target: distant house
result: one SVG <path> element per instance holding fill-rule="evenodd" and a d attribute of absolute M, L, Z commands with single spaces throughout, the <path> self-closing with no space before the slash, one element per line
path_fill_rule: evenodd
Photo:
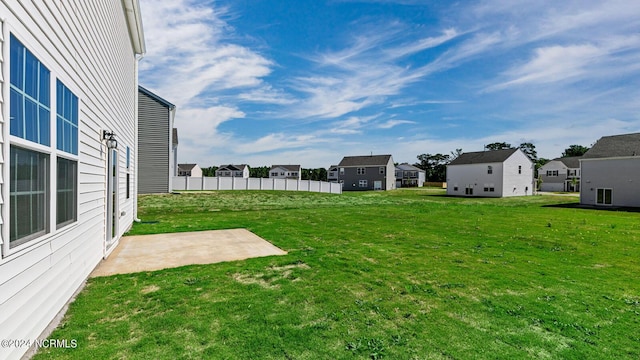
<path fill-rule="evenodd" d="M 273 165 L 269 171 L 269 178 L 282 179 L 292 179 L 301 180 L 301 165 Z"/>
<path fill-rule="evenodd" d="M 177 145 L 177 130 L 173 128 L 176 106 L 143 87 L 138 86 L 138 115 L 139 119 L 138 132 L 138 156 L 139 160 L 138 183 L 138 190 L 139 194 L 158 193 L 169 193 L 172 188 L 172 178 L 175 172 Z"/>
<path fill-rule="evenodd" d="M 338 174 L 339 182 L 343 184 L 343 191 L 385 190 L 391 190 L 396 188 L 395 168 L 392 155 L 371 155 L 367 156 L 345 156 L 338 165 Z"/>
<path fill-rule="evenodd" d="M 196 164 L 178 164 L 178 176 L 200 177 L 202 177 L 202 169 Z"/>
<path fill-rule="evenodd" d="M 499 150 L 463 153 L 450 163 L 447 167 L 447 194 L 459 196 L 492 197 L 503 197 L 532 195 L 534 187 L 534 164 L 520 149 L 505 149 Z"/>
<path fill-rule="evenodd" d="M 404 187 L 420 187 L 424 184 L 426 177 L 426 172 L 423 170 L 407 163 L 403 163 L 395 166 L 396 186 L 397 188 Z"/>
<path fill-rule="evenodd" d="M 338 166 L 336 165 L 332 165 L 328 168 L 327 175 L 327 181 L 330 182 L 339 182 L 338 170 Z"/>
<path fill-rule="evenodd" d="M 129 230 L 136 218 L 138 158 L 137 132 L 138 60 L 145 51 L 145 46 L 138 0 L 108 1 L 4 1 L 0 2 L 0 125 L 0 261 L 0 359 L 20 359 L 43 333 L 85 281 L 96 265 L 116 248 L 122 235 Z"/>
<path fill-rule="evenodd" d="M 232 177 L 245 178 L 249 178 L 250 173 L 249 166 L 245 164 L 239 165 L 222 165 L 216 170 L 215 175 L 217 177 Z"/>
<path fill-rule="evenodd" d="M 580 188 L 580 179 L 581 175 L 579 157 L 565 157 L 551 160 L 540 168 L 538 171 L 538 177 L 541 181 L 540 191 L 557 191 L 578 192 Z"/>
<path fill-rule="evenodd" d="M 640 133 L 601 137 L 583 156 L 580 160 L 582 176 L 582 185 L 580 193 L 580 202 L 587 205 L 640 207 Z"/>

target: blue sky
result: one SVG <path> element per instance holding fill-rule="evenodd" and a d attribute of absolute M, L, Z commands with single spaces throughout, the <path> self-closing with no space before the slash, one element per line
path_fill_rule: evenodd
<path fill-rule="evenodd" d="M 572 143 L 589 146 L 602 136 L 640 131 L 640 1 L 600 1 L 488 0 L 484 1 L 352 0 L 140 0 L 148 54 L 140 62 L 140 84 L 177 105 L 175 125 L 179 130 L 179 162 L 196 162 L 202 167 L 232 163 L 259 166 L 278 164 L 300 164 L 304 167 L 326 167 L 349 155 L 392 154 L 395 162 L 417 162 L 416 156 L 423 153 L 448 153 L 460 147 L 464 151 L 481 151 L 484 144 L 498 141 L 511 143 L 534 142 L 540 157 L 555 158 Z"/>

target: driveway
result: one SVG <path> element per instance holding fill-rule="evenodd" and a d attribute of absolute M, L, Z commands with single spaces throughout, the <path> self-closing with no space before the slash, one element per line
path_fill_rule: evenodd
<path fill-rule="evenodd" d="M 152 271 L 194 264 L 208 264 L 226 261 L 242 260 L 248 258 L 287 254 L 287 252 L 280 249 L 260 237 L 245 229 L 232 229 L 230 230 L 219 230 L 132 236 L 122 237 L 118 246 L 107 259 L 102 261 L 91 274 L 92 277 L 148 271 Z"/>

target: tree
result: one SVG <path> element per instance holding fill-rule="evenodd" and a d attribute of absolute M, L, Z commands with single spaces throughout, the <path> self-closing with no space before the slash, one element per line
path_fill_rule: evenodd
<path fill-rule="evenodd" d="M 566 157 L 581 156 L 589 150 L 589 148 L 581 145 L 571 145 L 566 149 L 564 151 L 561 157 Z"/>
<path fill-rule="evenodd" d="M 446 181 L 446 166 L 450 161 L 450 156 L 438 153 L 439 154 L 422 154 L 417 156 L 419 163 L 413 165 L 419 168 L 425 170 L 426 174 L 426 181 L 438 182 L 442 182 Z"/>
<path fill-rule="evenodd" d="M 202 169 L 202 175 L 205 177 L 214 177 L 215 175 L 215 171 L 219 168 L 216 166 L 209 166 L 211 167 L 203 168 Z"/>
<path fill-rule="evenodd" d="M 525 142 L 520 144 L 519 147 L 533 162 L 536 162 L 537 158 L 537 151 L 535 150 L 535 146 L 534 144 L 529 142 Z"/>
<path fill-rule="evenodd" d="M 513 148 L 512 145 L 505 142 L 495 142 L 485 146 L 485 149 L 490 150 L 496 150 L 509 149 Z"/>
<path fill-rule="evenodd" d="M 461 155 L 462 155 L 463 152 L 461 148 L 457 148 L 455 151 L 451 151 L 450 160 L 451 161 L 455 160 L 455 159 Z"/>
<path fill-rule="evenodd" d="M 550 161 L 549 159 L 544 158 L 540 158 L 535 161 L 535 171 L 534 176 L 537 178 L 539 178 L 538 170 L 544 165 Z"/>
<path fill-rule="evenodd" d="M 264 166 L 260 166 L 262 167 L 250 167 L 250 177 L 255 178 L 267 178 L 269 177 L 269 173 L 270 167 Z"/>

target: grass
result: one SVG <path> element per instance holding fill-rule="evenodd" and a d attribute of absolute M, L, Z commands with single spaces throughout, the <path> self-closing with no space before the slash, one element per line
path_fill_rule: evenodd
<path fill-rule="evenodd" d="M 418 189 L 405 191 L 329 194 L 282 192 L 217 192 L 139 197 L 140 218 L 149 223 L 136 224 L 130 234 L 143 234 L 245 227 L 290 253 L 286 256 L 262 258 L 90 279 L 51 339 L 77 339 L 77 349 L 44 349 L 35 359 L 402 359 L 487 359 L 538 358 L 561 359 L 611 359 L 640 358 L 640 213 L 581 209 L 574 206 L 577 199 L 564 196 L 543 196 L 502 199 L 472 199 L 444 197 L 441 190 Z"/>

